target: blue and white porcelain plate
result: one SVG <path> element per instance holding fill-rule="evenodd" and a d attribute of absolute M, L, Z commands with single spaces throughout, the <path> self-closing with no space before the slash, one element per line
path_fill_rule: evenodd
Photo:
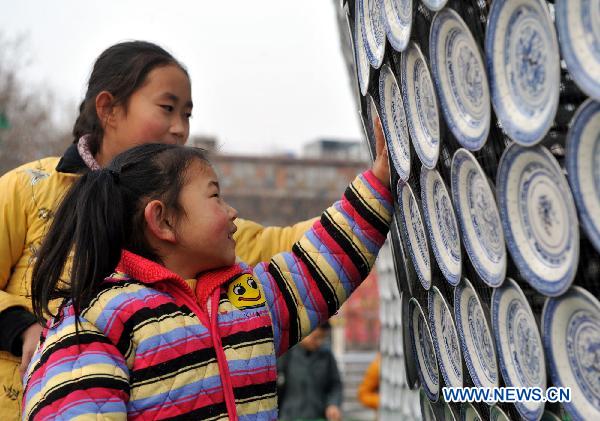
<path fill-rule="evenodd" d="M 555 5 L 555 15 L 562 55 L 570 73 L 577 85 L 589 96 L 600 101 L 600 51 L 600 3 L 596 0 L 556 0 Z"/>
<path fill-rule="evenodd" d="M 489 15 L 486 32 L 485 47 L 486 59 L 490 80 L 492 101 L 499 121 L 507 135 L 520 145 L 531 146 L 542 140 L 552 125 L 558 107 L 560 79 L 560 62 L 557 35 L 546 2 L 542 0 L 493 0 Z"/>
<path fill-rule="evenodd" d="M 491 306 L 492 328 L 498 349 L 500 369 L 506 386 L 510 387 L 529 388 L 537 387 L 546 390 L 546 368 L 542 342 L 535 318 L 530 306 L 520 287 L 514 280 L 507 278 L 506 282 L 500 287 L 493 290 Z M 524 419 L 539 419 L 544 410 L 544 402 L 531 400 L 523 402 L 515 402 L 515 407 Z"/>
<path fill-rule="evenodd" d="M 463 402 L 460 407 L 460 421 L 483 421 L 483 419 L 475 407 L 471 403 Z"/>
<path fill-rule="evenodd" d="M 558 296 L 568 289 L 574 279 L 579 259 L 579 230 L 575 205 L 568 184 L 557 161 L 545 147 L 539 146 L 528 148 L 512 143 L 504 152 L 501 158 L 497 173 L 497 193 L 501 219 L 509 250 L 514 261 L 522 276 L 540 293 L 550 296 Z"/>
<path fill-rule="evenodd" d="M 459 229 L 451 199 L 445 184 L 437 170 L 430 170 L 422 165 L 420 177 L 421 196 L 424 218 L 431 241 L 433 252 L 439 267 L 447 281 L 454 287 L 460 282 L 462 270 L 462 261 Z"/>
<path fill-rule="evenodd" d="M 421 161 L 427 168 L 434 168 L 439 157 L 440 137 L 439 117 L 436 94 L 426 60 L 417 44 L 412 41 L 401 57 L 401 79 L 402 95 L 406 111 L 409 130 L 415 150 Z"/>
<path fill-rule="evenodd" d="M 469 373 L 476 387 L 498 387 L 499 379 L 495 347 L 494 341 L 482 306 L 479 298 L 471 283 L 464 277 L 461 283 L 454 289 L 454 309 L 457 328 L 462 350 Z"/>
<path fill-rule="evenodd" d="M 465 249 L 477 273 L 488 286 L 495 287 L 500 286 L 505 279 L 507 259 L 501 220 L 492 190 L 485 174 L 477 161 L 471 153 L 465 149 L 461 148 L 456 151 L 452 159 L 451 172 L 451 187 L 453 199 Z"/>
<path fill-rule="evenodd" d="M 412 25 L 413 11 L 413 0 L 384 0 L 385 20 L 385 27 L 387 38 L 392 46 L 395 50 L 401 52 L 405 50 L 408 44 L 410 37 Z"/>
<path fill-rule="evenodd" d="M 397 195 L 401 218 L 400 222 L 402 235 L 414 265 L 415 271 L 423 288 L 427 290 L 431 287 L 431 265 L 429 247 L 424 224 L 418 204 L 411 188 L 406 182 L 399 181 L 397 187 Z"/>
<path fill-rule="evenodd" d="M 422 386 L 429 399 L 433 401 L 438 401 L 440 385 L 438 365 L 432 340 L 428 324 L 418 300 L 414 297 L 409 300 L 409 327 L 412 347 L 417 365 L 418 375 Z"/>
<path fill-rule="evenodd" d="M 447 2 L 447 0 L 422 0 L 423 4 L 428 8 L 433 11 L 438 11 L 442 9 L 445 5 Z"/>
<path fill-rule="evenodd" d="M 490 421 L 511 421 L 510 417 L 500 408 L 495 405 L 490 407 Z M 539 418 L 526 418 L 529 419 L 535 419 L 537 420 Z"/>
<path fill-rule="evenodd" d="M 368 124 L 367 131 L 367 138 L 370 156 L 372 161 L 376 158 L 376 151 L 375 126 L 377 120 L 381 125 L 381 119 L 376 105 L 374 100 L 370 94 L 367 94 L 365 98 L 366 102 L 367 114 L 368 119 L 366 123 Z"/>
<path fill-rule="evenodd" d="M 377 70 L 382 64 L 385 51 L 385 44 L 384 9 L 383 0 L 357 0 L 358 9 L 360 21 L 363 29 L 363 40 L 366 48 L 366 52 L 369 63 Z"/>
<path fill-rule="evenodd" d="M 600 302 L 588 291 L 575 285 L 566 293 L 560 297 L 547 299 L 542 314 L 542 332 L 545 351 L 548 361 L 552 383 L 557 387 L 571 387 L 571 401 L 562 404 L 574 420 L 592 420 L 600 418 Z"/>
<path fill-rule="evenodd" d="M 446 386 L 451 387 L 463 387 L 462 356 L 458 336 L 451 311 L 443 295 L 437 287 L 433 286 L 428 293 L 428 299 L 429 321 L 434 346 L 439 366 L 441 372 Z"/>
<path fill-rule="evenodd" d="M 572 191 L 579 213 L 581 223 L 588 237 L 598 252 L 600 252 L 600 103 L 592 100 L 588 100 L 581 105 L 573 118 L 567 135 L 566 154 L 566 166 Z"/>
<path fill-rule="evenodd" d="M 436 418 L 435 412 L 427 395 L 424 389 L 422 387 L 419 392 L 419 400 L 421 412 L 421 419 L 424 421 L 437 421 L 437 416 Z"/>
<path fill-rule="evenodd" d="M 353 38 L 355 63 L 360 92 L 363 96 L 367 94 L 370 75 L 370 66 L 367 56 L 363 33 L 363 26 L 360 15 L 359 5 L 359 1 L 356 1 L 355 6 L 355 15 L 354 34 Z"/>
<path fill-rule="evenodd" d="M 390 66 L 386 63 L 381 69 L 379 77 L 379 90 L 381 113 L 381 118 L 390 157 L 393 165 L 399 177 L 404 181 L 408 180 L 410 172 L 410 141 L 404 106 L 400 89 L 395 76 Z"/>
<path fill-rule="evenodd" d="M 445 8 L 435 14 L 431 26 L 429 44 L 430 59 L 432 75 L 436 86 L 441 108 L 448 126 L 460 144 L 468 150 L 479 150 L 487 140 L 490 128 L 491 111 L 489 87 L 483 59 L 479 48 L 472 34 L 460 15 L 450 8 Z"/>

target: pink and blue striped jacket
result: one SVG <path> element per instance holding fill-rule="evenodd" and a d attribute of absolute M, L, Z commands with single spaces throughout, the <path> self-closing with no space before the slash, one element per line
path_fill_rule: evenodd
<path fill-rule="evenodd" d="M 161 420 L 165 419 L 246 420 L 277 420 L 276 379 L 276 359 L 334 313 L 368 274 L 387 233 L 392 211 L 390 191 L 368 170 L 354 180 L 341 200 L 328 209 L 290 252 L 275 255 L 270 262 L 251 268 L 242 264 L 201 274 L 193 291 L 189 283 L 160 265 L 125 251 L 117 274 L 107 279 L 96 296 L 80 313 L 77 335 L 73 308 L 66 304 L 57 317 L 49 321 L 26 375 L 23 408 L 23 419 L 50 420 L 89 419 L 103 416 L 108 419 Z"/>

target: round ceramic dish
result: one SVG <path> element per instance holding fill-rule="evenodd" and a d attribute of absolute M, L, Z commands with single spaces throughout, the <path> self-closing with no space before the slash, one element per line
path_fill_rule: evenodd
<path fill-rule="evenodd" d="M 409 130 L 415 150 L 421 161 L 427 168 L 435 168 L 439 155 L 440 139 L 439 116 L 436 96 L 433 84 L 425 58 L 417 44 L 412 41 L 401 57 L 401 79 L 402 95 L 406 113 Z"/>
<path fill-rule="evenodd" d="M 358 5 L 360 22 L 363 28 L 363 40 L 366 48 L 366 53 L 369 63 L 376 69 L 380 67 L 383 61 L 385 50 L 385 30 L 383 22 L 383 0 L 356 0 Z"/>
<path fill-rule="evenodd" d="M 451 174 L 451 189 L 464 245 L 467 253 L 477 273 L 488 286 L 495 287 L 501 285 L 505 277 L 507 260 L 501 221 L 491 187 L 485 174 L 472 154 L 462 148 L 456 151 L 452 159 Z"/>
<path fill-rule="evenodd" d="M 423 4 L 428 8 L 433 11 L 437 11 L 442 9 L 445 5 L 447 2 L 447 0 L 422 0 Z"/>
<path fill-rule="evenodd" d="M 482 421 L 483 419 L 479 413 L 473 405 L 465 402 L 461 404 L 460 409 L 460 421 Z"/>
<path fill-rule="evenodd" d="M 453 205 L 445 184 L 437 170 L 430 170 L 422 165 L 420 177 L 421 197 L 424 218 L 431 241 L 433 252 L 439 267 L 447 281 L 455 287 L 460 280 L 462 269 L 462 261 L 459 232 Z"/>
<path fill-rule="evenodd" d="M 588 237 L 598 252 L 600 252 L 600 103 L 592 100 L 587 100 L 580 107 L 572 120 L 567 137 L 566 156 L 566 164 L 569 180 L 580 217 L 580 221 Z"/>
<path fill-rule="evenodd" d="M 440 384 L 438 366 L 434 348 L 429 328 L 426 320 L 420 305 L 415 298 L 411 298 L 409 302 L 410 311 L 409 326 L 412 347 L 416 362 L 418 375 L 422 387 L 430 401 L 437 401 L 439 394 L 439 388 Z"/>
<path fill-rule="evenodd" d="M 476 387 L 497 387 L 499 383 L 495 346 L 490 329 L 479 298 L 471 283 L 465 277 L 454 290 L 454 312 L 463 355 L 471 378 Z"/>
<path fill-rule="evenodd" d="M 491 109 L 489 88 L 484 63 L 478 46 L 468 27 L 460 16 L 453 9 L 445 8 L 436 13 L 432 21 L 429 42 L 430 59 L 432 75 L 436 86 L 441 108 L 448 126 L 460 144 L 468 150 L 480 150 L 486 141 L 490 130 Z"/>
<path fill-rule="evenodd" d="M 419 400 L 421 412 L 421 416 L 423 421 L 438 421 L 430 401 L 424 389 L 422 387 L 419 392 Z"/>
<path fill-rule="evenodd" d="M 385 16 L 385 27 L 387 38 L 393 48 L 397 51 L 401 52 L 405 50 L 408 44 L 410 37 L 412 25 L 413 9 L 413 0 L 384 0 Z"/>
<path fill-rule="evenodd" d="M 380 116 L 374 100 L 370 94 L 367 94 L 366 99 L 367 104 L 368 128 L 368 134 L 367 139 L 372 162 L 376 156 L 376 145 L 375 132 L 374 128 L 377 120 L 382 125 Z"/>
<path fill-rule="evenodd" d="M 388 150 L 393 165 L 399 177 L 404 181 L 408 180 L 410 172 L 410 141 L 404 106 L 400 89 L 395 76 L 390 66 L 386 64 L 381 67 L 379 79 L 379 91 L 380 99 L 381 117 L 383 128 L 388 145 Z"/>
<path fill-rule="evenodd" d="M 497 192 L 499 208 L 508 248 L 522 276 L 540 293 L 550 296 L 558 296 L 568 289 L 575 277 L 579 256 L 579 233 L 576 208 L 568 184 L 556 160 L 547 149 L 541 146 L 526 148 L 513 143 L 504 152 L 501 158 L 497 174 Z"/>
<path fill-rule="evenodd" d="M 493 405 L 495 406 L 490 407 L 490 421 L 511 421 L 510 417 L 501 409 L 497 406 Z"/>
<path fill-rule="evenodd" d="M 431 286 L 431 265 L 428 242 L 420 210 L 411 188 L 406 182 L 398 181 L 397 194 L 401 220 L 401 233 L 409 251 L 416 273 L 422 286 L 428 291 Z"/>
<path fill-rule="evenodd" d="M 562 54 L 571 75 L 581 90 L 594 99 L 600 101 L 600 51 L 600 5 L 599 1 L 581 0 L 556 0 L 555 5 L 555 15 L 561 49 Z"/>
<path fill-rule="evenodd" d="M 357 0 L 355 5 L 355 18 L 353 42 L 354 46 L 354 53 L 355 63 L 360 92 L 363 96 L 367 94 L 370 75 L 370 69 L 369 62 L 367 57 L 363 34 L 363 26 L 360 18 L 359 3 Z"/>
<path fill-rule="evenodd" d="M 546 368 L 542 342 L 535 318 L 527 300 L 521 289 L 514 280 L 507 278 L 506 282 L 500 287 L 493 291 L 491 304 L 492 328 L 498 349 L 500 369 L 507 387 L 531 388 L 536 387 L 545 390 L 546 386 Z M 523 402 L 515 402 L 515 407 L 524 419 L 539 420 L 544 410 L 544 402 L 531 400 Z"/>
<path fill-rule="evenodd" d="M 528 146 L 538 143 L 546 134 L 553 123 L 559 102 L 560 68 L 558 42 L 553 23 L 546 2 L 542 0 L 493 0 L 488 19 L 485 43 L 486 60 L 490 79 L 492 100 L 498 119 L 506 133 L 517 143 Z"/>
<path fill-rule="evenodd" d="M 547 299 L 542 314 L 542 332 L 545 351 L 550 369 L 550 374 L 553 385 L 560 387 L 571 387 L 571 402 L 564 402 L 563 406 L 575 420 L 594 420 L 600 417 L 600 344 L 600 302 L 586 290 L 580 287 L 574 286 L 566 293 L 560 297 Z"/>
<path fill-rule="evenodd" d="M 451 387 L 463 387 L 462 358 L 458 336 L 450 309 L 443 295 L 437 287 L 433 286 L 429 291 L 428 296 L 429 322 L 434 346 L 440 370 L 446 386 Z"/>

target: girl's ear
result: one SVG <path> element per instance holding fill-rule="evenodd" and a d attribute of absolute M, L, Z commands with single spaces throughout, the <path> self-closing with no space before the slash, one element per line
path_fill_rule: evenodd
<path fill-rule="evenodd" d="M 96 111 L 98 118 L 101 123 L 103 129 L 106 129 L 107 125 L 111 122 L 114 115 L 113 99 L 114 99 L 113 95 L 107 91 L 101 91 L 96 97 L 95 103 L 96 107 Z"/>
<path fill-rule="evenodd" d="M 144 217 L 146 222 L 147 228 L 152 235 L 158 239 L 164 241 L 171 243 L 176 243 L 177 239 L 173 221 L 171 219 L 164 204 L 158 200 L 151 200 L 146 206 L 144 210 Z"/>

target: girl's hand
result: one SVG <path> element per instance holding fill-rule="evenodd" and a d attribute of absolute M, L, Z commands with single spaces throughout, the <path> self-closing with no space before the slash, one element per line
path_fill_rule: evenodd
<path fill-rule="evenodd" d="M 385 186 L 390 187 L 390 172 L 387 147 L 380 119 L 376 118 L 373 125 L 376 143 L 376 156 L 372 166 L 372 172 Z"/>
<path fill-rule="evenodd" d="M 37 323 L 35 323 L 25 330 L 22 335 L 22 356 L 21 363 L 19 369 L 21 378 L 23 378 L 33 355 L 37 347 L 38 342 L 42 331 L 43 330 L 42 326 Z"/>

